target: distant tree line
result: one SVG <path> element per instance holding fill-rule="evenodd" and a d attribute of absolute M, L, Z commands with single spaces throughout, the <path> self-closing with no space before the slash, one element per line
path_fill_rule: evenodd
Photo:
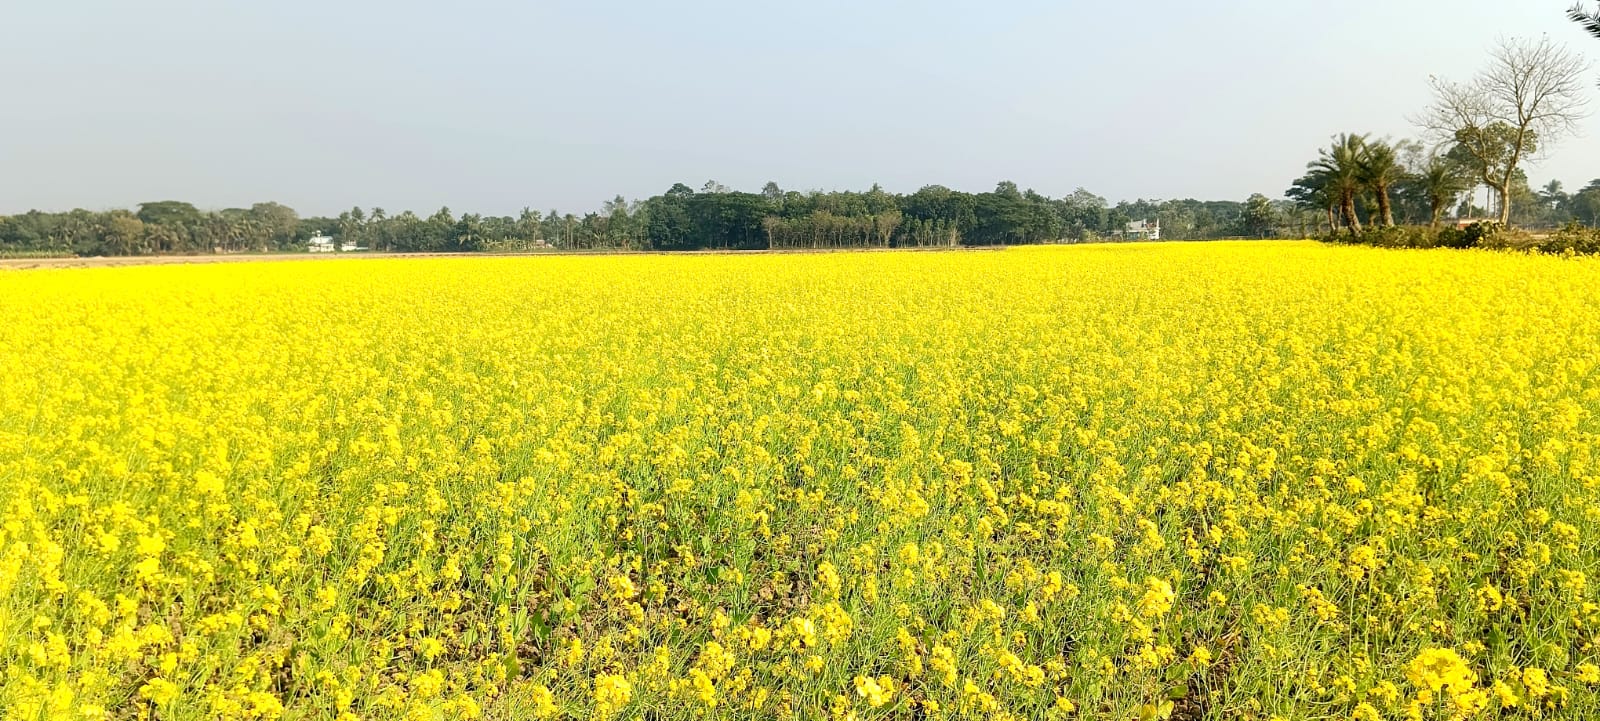
<path fill-rule="evenodd" d="M 334 217 L 302 217 L 286 205 L 271 203 L 206 212 L 177 200 L 143 203 L 136 210 L 31 212 L 0 218 L 0 254 L 132 255 L 301 251 L 312 237 L 324 234 L 337 244 L 391 252 L 519 251 L 542 249 L 591 250 L 804 249 L 981 246 L 1134 239 L 1126 230 L 1132 221 L 1160 222 L 1162 237 L 1173 239 L 1304 235 L 1304 217 L 1297 223 L 1293 204 L 1256 195 L 1246 201 L 1142 200 L 1113 204 L 1083 189 L 1056 199 L 1003 181 L 991 192 L 967 193 L 932 184 L 911 194 L 894 194 L 876 186 L 864 192 L 785 191 L 770 182 L 759 193 L 739 192 L 710 181 L 696 191 L 680 182 L 659 196 L 631 202 L 619 196 L 582 216 L 525 209 L 517 216 L 456 215 L 446 207 L 428 216 L 353 208 Z"/>

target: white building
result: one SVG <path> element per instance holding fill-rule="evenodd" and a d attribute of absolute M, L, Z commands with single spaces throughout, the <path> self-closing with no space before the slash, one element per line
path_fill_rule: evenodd
<path fill-rule="evenodd" d="M 1160 227 L 1159 218 L 1153 222 L 1142 220 L 1130 222 L 1124 232 L 1125 239 L 1142 240 L 1160 240 Z"/>
<path fill-rule="evenodd" d="M 336 243 L 333 238 L 319 233 L 307 241 L 308 252 L 316 253 L 325 252 L 349 252 L 364 251 L 368 248 L 350 242 Z"/>

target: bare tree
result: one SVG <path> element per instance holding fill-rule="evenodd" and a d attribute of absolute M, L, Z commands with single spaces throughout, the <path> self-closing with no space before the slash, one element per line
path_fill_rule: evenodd
<path fill-rule="evenodd" d="M 1536 158 L 1542 144 L 1546 149 L 1555 141 L 1576 131 L 1577 125 L 1587 114 L 1583 78 L 1589 66 L 1585 59 L 1545 37 L 1537 40 L 1503 39 L 1491 50 L 1491 64 L 1468 84 L 1437 78 L 1430 79 L 1435 101 L 1415 122 L 1444 144 L 1451 144 L 1470 160 L 1474 175 L 1498 194 L 1500 222 L 1510 222 L 1510 184 L 1521 162 Z"/>

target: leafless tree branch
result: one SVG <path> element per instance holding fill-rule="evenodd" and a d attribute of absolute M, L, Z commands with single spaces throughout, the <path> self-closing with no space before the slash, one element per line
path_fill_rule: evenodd
<path fill-rule="evenodd" d="M 1589 103 L 1583 78 L 1590 66 L 1583 57 L 1546 37 L 1536 40 L 1503 38 L 1491 49 L 1489 66 L 1467 84 L 1432 77 L 1433 103 L 1413 121 L 1440 145 L 1457 148 L 1472 158 L 1475 174 L 1500 195 L 1501 222 L 1510 221 L 1509 187 L 1519 164 L 1549 150 L 1557 140 L 1577 133 Z"/>

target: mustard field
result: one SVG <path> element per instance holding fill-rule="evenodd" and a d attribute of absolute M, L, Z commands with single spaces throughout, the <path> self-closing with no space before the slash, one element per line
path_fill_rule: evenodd
<path fill-rule="evenodd" d="M 0 719 L 641 719 L 1580 719 L 1600 716 L 1600 261 L 1454 251 L 1390 251 L 1295 242 L 1064 247 L 988 252 L 340 260 L 2 272 L 0 289 Z"/>

